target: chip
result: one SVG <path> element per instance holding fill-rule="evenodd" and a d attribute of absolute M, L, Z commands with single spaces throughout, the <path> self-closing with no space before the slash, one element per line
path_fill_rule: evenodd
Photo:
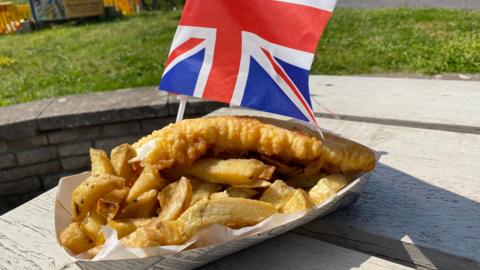
<path fill-rule="evenodd" d="M 326 200 L 337 192 L 344 187 L 349 184 L 350 181 L 343 175 L 339 174 L 332 174 L 334 175 L 329 175 L 320 179 L 316 185 L 309 191 L 309 196 L 316 206 Z"/>
<path fill-rule="evenodd" d="M 261 201 L 267 202 L 273 204 L 277 210 L 284 206 L 288 201 L 294 195 L 295 191 L 295 189 L 287 185 L 284 181 L 280 180 L 276 180 L 275 182 L 266 189 L 260 198 Z"/>
<path fill-rule="evenodd" d="M 192 188 L 189 179 L 183 176 L 178 182 L 178 183 L 175 187 L 172 192 L 171 198 L 166 203 L 165 207 L 163 207 L 158 217 L 157 222 L 165 221 L 174 220 L 184 212 L 190 205 L 192 194 Z"/>
<path fill-rule="evenodd" d="M 81 222 L 73 222 L 65 229 L 64 229 L 60 235 L 60 241 L 63 246 L 69 249 L 72 253 L 77 254 L 86 251 L 94 246 L 94 241 L 88 236 L 88 232 L 85 227 Z"/>
<path fill-rule="evenodd" d="M 180 244 L 186 240 L 186 238 L 181 229 L 176 221 L 167 221 L 165 222 L 161 222 L 153 226 L 140 227 L 135 231 L 125 238 L 121 239 L 122 244 L 129 247 L 149 247 L 163 245 L 175 245 Z"/>
<path fill-rule="evenodd" d="M 170 200 L 173 196 L 176 188 L 178 184 L 178 181 L 176 182 L 171 183 L 165 187 L 158 193 L 157 198 L 160 204 L 160 208 L 162 209 L 166 208 L 167 205 Z"/>
<path fill-rule="evenodd" d="M 196 160 L 192 165 L 169 170 L 170 172 L 177 176 L 193 176 L 205 181 L 215 183 L 237 185 L 245 185 L 250 184 L 258 180 L 269 180 L 274 172 L 275 168 L 276 167 L 267 165 L 260 161 L 255 159 L 231 159 L 223 160 L 212 158 L 205 159 Z"/>
<path fill-rule="evenodd" d="M 210 195 L 210 199 L 222 198 L 229 197 L 229 194 L 225 191 L 221 191 L 223 192 L 217 192 L 213 193 Z"/>
<path fill-rule="evenodd" d="M 271 184 L 270 182 L 263 180 L 256 180 L 252 182 L 247 184 L 238 184 L 232 185 L 233 187 L 242 188 L 265 188 L 270 186 Z"/>
<path fill-rule="evenodd" d="M 93 175 L 98 174 L 108 174 L 115 175 L 115 172 L 113 167 L 105 151 L 99 149 L 95 149 L 91 148 L 90 151 L 91 166 L 91 170 Z"/>
<path fill-rule="evenodd" d="M 191 180 L 192 186 L 192 194 L 191 205 L 195 203 L 203 198 L 209 198 L 212 193 L 219 192 L 222 188 L 222 186 L 218 184 L 207 182 L 200 180 L 188 178 Z"/>
<path fill-rule="evenodd" d="M 190 207 L 177 219 L 182 225 L 184 234 L 189 237 L 193 236 L 198 231 L 213 224 L 220 224 L 234 228 L 238 228 L 257 224 L 277 212 L 276 208 L 272 204 L 256 200 L 241 198 L 223 197 L 225 198 L 203 199 Z"/>
<path fill-rule="evenodd" d="M 300 188 L 295 191 L 295 192 L 293 196 L 288 201 L 281 209 L 282 214 L 283 213 L 292 213 L 303 212 L 307 211 L 313 207 L 314 205 L 309 196 L 307 192 Z"/>
<path fill-rule="evenodd" d="M 298 166 L 294 166 L 286 164 L 273 158 L 263 155 L 261 155 L 260 159 L 266 163 L 275 166 L 276 168 L 275 172 L 283 176 L 291 176 L 299 174 L 302 172 L 302 168 Z"/>
<path fill-rule="evenodd" d="M 326 175 L 319 174 L 311 175 L 303 173 L 301 174 L 295 175 L 288 177 L 287 177 L 285 182 L 290 186 L 297 188 L 309 189 L 316 185 L 321 178 L 325 176 Z"/>
<path fill-rule="evenodd" d="M 148 190 L 154 189 L 159 190 L 163 189 L 167 185 L 167 181 L 161 177 L 157 169 L 151 166 L 146 166 L 139 177 L 135 182 L 131 188 L 126 199 L 127 202 L 130 202 L 137 198 L 142 194 Z"/>
<path fill-rule="evenodd" d="M 90 212 L 87 218 L 87 222 L 85 224 L 85 229 L 86 229 L 90 239 L 95 240 L 98 234 L 102 227 L 106 222 L 106 220 L 101 216 L 94 212 Z"/>
<path fill-rule="evenodd" d="M 134 232 L 137 228 L 146 226 L 152 223 L 155 218 L 140 218 L 132 219 L 129 218 L 125 219 L 120 219 L 109 221 L 107 224 L 107 226 L 115 230 L 116 230 L 118 239 L 120 239 Z M 101 230 L 97 237 L 96 241 L 96 245 L 100 245 L 104 243 L 105 239 Z"/>
<path fill-rule="evenodd" d="M 226 190 L 226 191 L 230 197 L 253 198 L 252 197 L 256 196 L 258 192 L 255 190 L 251 188 L 244 188 L 232 187 L 228 187 Z"/>
<path fill-rule="evenodd" d="M 96 209 L 96 213 L 98 214 L 108 221 L 114 219 L 120 209 L 122 203 L 127 195 L 129 189 L 127 187 L 120 189 L 114 190 L 108 193 L 103 197 L 98 200 Z"/>
<path fill-rule="evenodd" d="M 103 195 L 116 189 L 120 189 L 124 187 L 125 181 L 123 178 L 111 175 L 106 174 L 102 175 L 93 175 L 89 177 L 84 181 L 73 191 L 72 196 L 72 210 L 74 219 L 78 221 L 82 221 L 89 211 Z"/>
<path fill-rule="evenodd" d="M 126 205 L 120 212 L 117 216 L 120 218 L 146 218 L 151 217 L 155 214 L 155 210 L 158 206 L 158 202 L 157 197 L 158 192 L 155 188 L 145 192 L 137 198 L 126 204 Z"/>
<path fill-rule="evenodd" d="M 122 144 L 112 149 L 110 157 L 111 163 L 115 172 L 115 174 L 127 180 L 126 186 L 131 186 L 136 177 L 135 178 L 135 173 L 131 164 L 129 164 L 129 160 L 136 156 L 135 150 L 128 144 Z"/>

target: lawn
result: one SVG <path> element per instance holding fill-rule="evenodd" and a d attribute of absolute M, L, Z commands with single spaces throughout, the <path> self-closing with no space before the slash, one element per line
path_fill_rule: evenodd
<path fill-rule="evenodd" d="M 68 24 L 23 35 L 0 36 L 0 106 L 55 96 L 96 91 L 105 91 L 123 88 L 152 85 L 158 84 L 159 80 L 180 13 L 163 11 L 107 22 L 76 25 Z M 432 74 L 456 72 L 461 73 L 480 73 L 480 11 L 469 11 L 430 9 L 390 9 L 372 10 L 344 9 L 340 8 L 335 11 L 320 44 L 312 69 L 312 74 L 382 74 L 395 73 L 418 74 Z"/>

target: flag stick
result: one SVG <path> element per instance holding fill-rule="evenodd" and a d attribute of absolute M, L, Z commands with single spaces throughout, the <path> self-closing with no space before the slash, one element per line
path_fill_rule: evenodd
<path fill-rule="evenodd" d="M 176 122 L 179 122 L 183 120 L 186 104 L 187 104 L 188 96 L 182 95 L 180 95 L 176 97 L 178 98 L 176 99 L 180 100 L 179 106 L 176 119 Z"/>

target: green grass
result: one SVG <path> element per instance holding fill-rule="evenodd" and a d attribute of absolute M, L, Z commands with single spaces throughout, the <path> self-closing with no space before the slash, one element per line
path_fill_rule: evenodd
<path fill-rule="evenodd" d="M 23 35 L 0 36 L 0 106 L 55 96 L 96 91 L 104 91 L 122 88 L 152 85 L 158 84 L 180 12 L 158 12 L 109 22 L 74 25 L 64 25 Z M 374 74 L 383 73 L 431 74 L 457 72 L 462 73 L 480 73 L 480 11 L 470 11 L 427 9 L 415 10 L 407 9 L 360 10 L 352 9 L 336 9 L 320 44 L 312 69 L 313 74 Z"/>
<path fill-rule="evenodd" d="M 432 75 L 442 73 L 480 73 L 480 11 L 469 11 L 438 9 L 392 9 L 370 10 L 339 9 L 334 14 L 321 42 L 312 68 L 313 73 L 334 74 L 408 73 Z"/>
<path fill-rule="evenodd" d="M 2 2 L 12 2 L 16 4 L 28 4 L 29 2 L 29 0 L 0 0 L 0 4 Z"/>

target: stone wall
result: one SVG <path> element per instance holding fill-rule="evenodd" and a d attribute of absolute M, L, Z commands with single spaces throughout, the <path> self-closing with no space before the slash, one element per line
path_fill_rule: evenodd
<path fill-rule="evenodd" d="M 0 214 L 5 212 L 57 185 L 60 177 L 89 169 L 89 148 L 94 147 L 109 151 L 115 146 L 122 143 L 132 143 L 141 137 L 174 121 L 178 106 L 177 98 L 152 88 L 140 88 L 64 97 L 0 108 Z M 225 105 L 217 103 L 190 99 L 185 112 L 186 117 L 200 116 Z"/>

